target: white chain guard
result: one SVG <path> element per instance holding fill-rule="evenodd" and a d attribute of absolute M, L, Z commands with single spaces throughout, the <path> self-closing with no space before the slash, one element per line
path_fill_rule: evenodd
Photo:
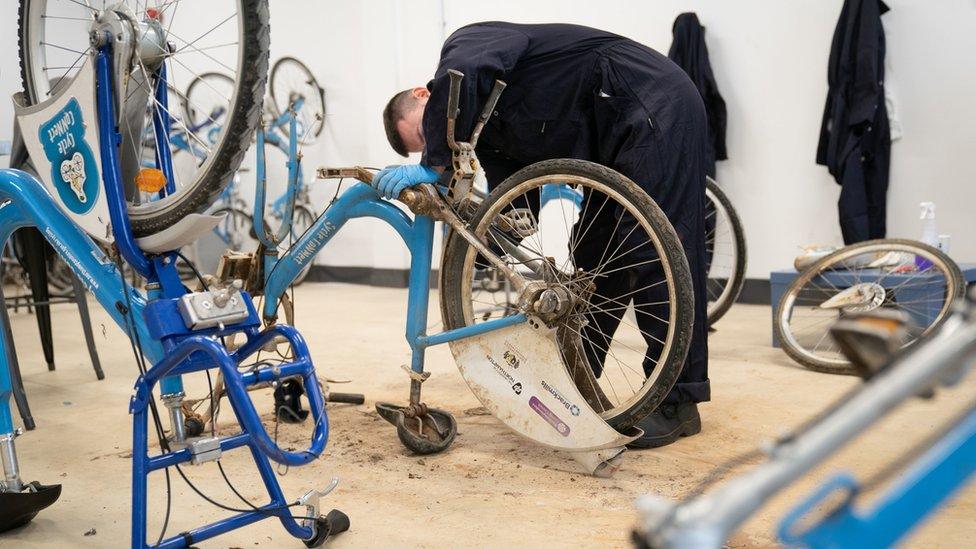
<path fill-rule="evenodd" d="M 585 402 L 566 368 L 559 350 L 555 332 L 538 319 L 530 316 L 527 322 L 451 342 L 450 347 L 462 376 L 484 407 L 514 431 L 541 444 L 571 452 L 595 452 L 606 461 L 619 455 L 624 445 L 638 437 L 623 435 L 611 427 Z M 607 452 L 608 448 L 620 450 Z"/>

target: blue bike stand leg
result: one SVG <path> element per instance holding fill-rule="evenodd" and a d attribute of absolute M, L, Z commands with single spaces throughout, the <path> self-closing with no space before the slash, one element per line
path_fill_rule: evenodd
<path fill-rule="evenodd" d="M 147 529 L 146 525 L 147 509 L 147 490 L 148 434 L 147 429 L 148 419 L 146 410 L 133 414 L 132 481 L 132 521 L 131 542 L 132 548 L 143 548 L 146 544 Z"/>

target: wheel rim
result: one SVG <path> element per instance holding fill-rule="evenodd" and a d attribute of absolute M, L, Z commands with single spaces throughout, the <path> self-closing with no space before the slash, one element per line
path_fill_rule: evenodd
<path fill-rule="evenodd" d="M 738 245 L 728 210 L 710 189 L 706 189 L 706 270 L 707 274 L 706 289 L 708 304 L 707 314 L 710 320 L 733 296 L 736 277 L 739 267 L 739 254 Z"/>
<path fill-rule="evenodd" d="M 296 98 L 300 97 L 304 99 L 304 103 L 297 113 L 297 117 L 299 124 L 299 141 L 304 145 L 309 145 L 320 135 L 324 125 L 325 108 L 324 99 L 324 91 L 310 70 L 302 62 L 288 56 L 277 61 L 272 68 L 269 87 L 274 107 L 278 116 L 285 112 Z"/>
<path fill-rule="evenodd" d="M 570 316 L 577 320 L 586 319 L 591 325 L 570 332 L 580 340 L 585 353 L 602 356 L 603 373 L 597 377 L 598 387 L 593 388 L 607 397 L 610 405 L 598 413 L 605 419 L 613 418 L 642 400 L 660 376 L 674 347 L 676 324 L 670 320 L 677 318 L 675 282 L 662 242 L 650 223 L 630 201 L 604 183 L 577 175 L 551 175 L 530 179 L 514 187 L 496 200 L 473 232 L 496 247 L 500 246 L 496 222 L 499 216 L 513 208 L 528 208 L 532 200 L 538 200 L 538 189 L 547 184 L 564 183 L 582 191 L 587 197 L 581 210 L 565 199 L 553 200 L 535 216 L 529 216 L 538 228 L 535 237 L 523 237 L 519 249 L 533 257 L 553 257 L 560 273 L 574 272 L 577 266 L 572 251 L 586 240 L 595 220 L 614 202 L 621 208 L 612 235 L 620 228 L 619 221 L 628 217 L 636 221 L 631 232 L 619 244 L 641 241 L 647 248 L 639 251 L 653 253 L 655 258 L 630 261 L 623 265 L 617 260 L 638 251 L 610 243 L 592 269 L 585 271 L 590 280 L 642 266 L 643 260 L 661 265 L 659 280 L 642 279 L 639 288 L 614 299 L 599 293 L 594 294 L 582 311 Z M 477 253 L 468 246 L 461 275 L 461 308 L 467 325 L 519 312 L 511 308 L 497 306 L 509 301 L 477 303 L 487 290 L 476 279 Z M 666 303 L 652 303 L 638 311 L 631 301 L 636 293 L 647 290 L 646 286 L 656 287 L 667 294 Z M 604 334 L 595 318 L 606 313 L 622 314 L 623 318 L 613 334 Z M 638 327 L 637 314 L 646 315 L 647 320 L 656 319 L 664 328 L 663 335 L 646 332 Z M 644 336 L 653 336 L 661 349 L 656 353 L 649 352 Z M 495 306 L 496 314 L 485 316 L 476 314 L 477 307 Z M 524 272 L 528 270 L 507 254 L 503 256 L 512 267 Z M 649 353 L 654 366 L 647 375 L 643 370 L 642 363 Z M 567 318 L 559 324 L 564 327 L 575 321 Z M 508 294 L 503 283 L 497 291 Z"/>
<path fill-rule="evenodd" d="M 843 249 L 825 258 L 801 273 L 783 298 L 777 320 L 783 346 L 793 351 L 803 360 L 827 367 L 843 368 L 850 365 L 828 333 L 834 321 L 844 316 L 879 309 L 899 311 L 908 316 L 912 324 L 902 345 L 907 347 L 931 332 L 945 317 L 953 300 L 961 292 L 953 267 L 943 255 L 912 244 L 882 243 Z M 875 261 L 889 264 L 882 266 L 871 266 Z"/>
<path fill-rule="evenodd" d="M 93 0 L 39 0 L 29 2 L 26 16 L 24 40 L 24 74 L 28 97 L 34 103 L 46 100 L 54 87 L 70 81 L 90 51 L 89 34 L 94 19 L 110 3 Z M 238 75 L 243 69 L 243 11 L 238 0 L 223 0 L 208 3 L 208 16 L 201 17 L 200 10 L 180 9 L 182 2 L 165 3 L 157 9 L 160 25 L 174 50 L 164 55 L 170 89 L 178 90 L 207 69 L 219 68 Z M 162 106 L 152 98 L 146 99 L 140 95 L 152 86 L 151 80 L 137 76 L 151 72 L 137 52 L 133 62 L 133 76 L 118 111 L 123 121 L 119 126 L 122 142 L 120 155 L 125 182 L 131 182 L 145 159 L 154 157 L 154 152 L 145 150 L 156 141 L 149 115 L 154 110 L 163 112 Z M 172 132 L 206 151 L 207 155 L 190 176 L 174 165 L 176 192 L 164 197 L 128 190 L 129 216 L 135 221 L 158 215 L 176 207 L 205 180 L 205 176 L 218 155 L 211 153 L 221 147 L 224 136 L 215 144 L 208 143 L 188 127 L 185 96 L 178 93 L 175 98 L 170 94 L 167 111 L 172 121 Z M 126 9 L 138 21 L 148 20 L 148 7 L 138 0 L 112 3 Z M 236 85 L 232 95 L 225 98 L 228 112 L 233 113 L 239 91 Z M 140 99 L 143 103 L 143 115 L 123 116 L 123 112 L 137 112 Z M 174 155 L 179 149 L 168 139 L 161 139 Z"/>

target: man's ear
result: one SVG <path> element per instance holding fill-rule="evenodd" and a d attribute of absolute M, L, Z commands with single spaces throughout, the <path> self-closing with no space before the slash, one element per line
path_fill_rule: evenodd
<path fill-rule="evenodd" d="M 424 99 L 429 98 L 430 94 L 429 90 L 425 87 L 416 87 L 411 90 L 412 96 L 416 99 Z"/>

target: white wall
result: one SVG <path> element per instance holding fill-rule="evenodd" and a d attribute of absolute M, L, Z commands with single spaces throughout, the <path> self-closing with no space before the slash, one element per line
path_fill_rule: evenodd
<path fill-rule="evenodd" d="M 307 63 L 327 90 L 327 128 L 319 142 L 305 150 L 305 165 L 385 165 L 399 160 L 386 143 L 380 119 L 381 109 L 392 92 L 427 81 L 434 70 L 442 37 L 462 25 L 481 20 L 582 23 L 622 34 L 666 52 L 671 42 L 671 22 L 681 11 L 695 11 L 706 26 L 713 67 L 729 108 L 728 161 L 719 164 L 719 178 L 744 220 L 749 246 L 749 277 L 766 278 L 769 270 L 789 265 L 800 243 L 841 243 L 836 214 L 838 187 L 814 158 L 826 87 L 827 55 L 842 0 L 659 0 L 651 3 L 637 0 L 490 0 L 377 0 L 347 1 L 277 0 L 272 2 L 272 59 L 293 54 Z M 952 254 L 957 261 L 976 261 L 976 222 L 971 212 L 976 196 L 970 160 L 976 153 L 976 33 L 976 4 L 971 0 L 887 0 L 893 10 L 883 17 L 888 35 L 889 86 L 894 90 L 905 137 L 894 144 L 889 202 L 889 236 L 918 237 L 917 202 L 927 199 L 937 202 L 940 232 L 953 234 Z M 405 269 L 409 257 L 390 229 L 377 222 L 357 221 L 338 235 L 319 263 Z M 16 53 L 16 1 L 0 0 L 0 95 L 10 95 L 19 85 Z M 11 107 L 0 101 L 0 139 L 10 138 Z M 317 184 L 313 197 L 324 204 L 335 190 L 334 183 Z"/>

